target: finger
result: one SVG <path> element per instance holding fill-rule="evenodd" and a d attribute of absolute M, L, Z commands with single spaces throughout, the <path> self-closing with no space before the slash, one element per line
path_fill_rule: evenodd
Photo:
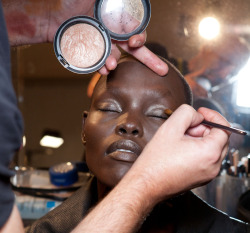
<path fill-rule="evenodd" d="M 226 156 L 228 152 L 229 148 L 229 140 L 224 147 L 223 149 L 221 158 L 220 163 L 220 165 Z"/>
<path fill-rule="evenodd" d="M 189 128 L 186 132 L 186 134 L 192 137 L 202 137 L 208 134 L 209 134 L 209 128 L 204 125 L 200 124 L 194 127 Z"/>
<path fill-rule="evenodd" d="M 112 55 L 110 55 L 107 59 L 105 64 L 99 71 L 100 74 L 104 75 L 108 75 L 110 71 L 115 69 L 117 66 L 117 59 Z"/>
<path fill-rule="evenodd" d="M 206 120 L 220 124 L 224 124 L 225 126 L 229 126 L 230 128 L 230 124 L 229 123 L 221 114 L 214 110 L 208 108 L 202 107 L 200 107 L 197 111 L 201 113 L 204 116 L 205 120 Z"/>
<path fill-rule="evenodd" d="M 145 44 L 146 40 L 146 31 L 143 32 L 143 33 L 135 35 L 129 38 L 128 43 L 129 47 L 133 48 L 137 48 L 143 46 Z"/>
<path fill-rule="evenodd" d="M 118 45 L 127 52 L 134 56 L 135 57 L 140 61 L 143 63 L 156 73 L 161 76 L 162 76 L 166 75 L 168 71 L 168 67 L 166 63 L 164 62 L 156 55 L 144 46 L 135 49 L 128 46 L 128 43 L 121 42 L 117 42 Z"/>
<path fill-rule="evenodd" d="M 216 111 L 203 107 L 202 107 L 198 109 L 198 112 L 202 114 L 204 116 L 205 120 L 210 121 L 214 123 L 215 123 L 230 127 L 230 125 L 228 121 L 219 113 Z M 214 129 L 212 126 L 210 134 L 216 136 L 216 134 L 222 135 L 223 134 L 227 134 L 225 135 L 227 138 L 229 137 L 231 133 L 225 130 L 219 129 L 214 127 Z"/>
<path fill-rule="evenodd" d="M 110 55 L 107 59 L 105 63 L 105 65 L 108 70 L 109 71 L 114 70 L 117 66 L 117 59 L 112 55 Z"/>
<path fill-rule="evenodd" d="M 221 159 L 225 157 L 225 155 L 226 151 L 227 151 L 230 133 L 224 130 L 219 129 L 211 127 L 207 127 L 208 129 L 206 134 L 204 134 L 203 138 L 204 142 L 210 144 L 208 145 L 212 145 L 214 141 L 217 144 L 213 146 L 217 148 L 212 148 L 216 151 L 223 151 L 223 154 L 221 158 L 220 156 Z M 215 111 L 207 108 L 206 108 L 203 107 L 198 109 L 198 112 L 203 115 L 206 120 L 219 124 L 225 125 L 226 126 L 230 126 L 230 125 L 222 115 Z"/>
<path fill-rule="evenodd" d="M 105 64 L 99 71 L 100 74 L 104 75 L 108 75 L 110 71 L 115 69 L 117 67 L 117 63 L 121 55 L 121 52 L 120 51 L 114 43 L 112 41 L 112 45 L 111 52 L 108 58 L 106 59 Z"/>
<path fill-rule="evenodd" d="M 184 104 L 185 105 L 182 105 L 174 111 L 172 115 L 166 122 L 166 123 L 170 125 L 169 129 L 174 131 L 175 132 L 171 132 L 179 137 L 182 137 L 187 131 L 190 128 L 195 127 L 201 123 L 201 122 L 204 118 L 202 115 L 202 114 L 196 112 L 195 109 L 188 105 Z"/>
<path fill-rule="evenodd" d="M 112 48 L 110 56 L 107 58 L 106 63 L 105 63 L 108 70 L 111 71 L 109 70 L 113 70 L 117 67 L 117 63 L 121 55 L 121 52 L 120 51 L 115 44 L 112 44 Z"/>
<path fill-rule="evenodd" d="M 107 68 L 105 64 L 101 69 L 100 68 L 98 72 L 102 75 L 108 75 L 109 74 L 109 70 Z"/>

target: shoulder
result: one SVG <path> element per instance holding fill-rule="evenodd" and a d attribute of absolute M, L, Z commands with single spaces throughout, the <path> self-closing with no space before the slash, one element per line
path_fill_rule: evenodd
<path fill-rule="evenodd" d="M 69 198 L 65 201 L 59 206 L 50 212 L 40 219 L 35 222 L 30 226 L 25 229 L 26 233 L 38 232 L 45 233 L 50 233 L 54 232 L 63 233 L 69 232 L 77 226 L 82 219 L 87 213 L 90 208 L 96 203 L 95 197 L 96 197 L 95 193 L 96 185 L 95 178 L 89 176 L 81 187 Z"/>
<path fill-rule="evenodd" d="M 174 202 L 180 217 L 179 224 L 181 228 L 185 229 L 185 232 L 205 232 L 218 233 L 216 232 L 239 233 L 250 232 L 250 226 L 246 223 L 230 217 L 228 215 L 209 205 L 194 194 L 190 191 L 180 196 Z"/>

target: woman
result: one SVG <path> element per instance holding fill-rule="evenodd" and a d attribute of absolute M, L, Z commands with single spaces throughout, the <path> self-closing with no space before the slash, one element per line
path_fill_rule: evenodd
<path fill-rule="evenodd" d="M 140 155 L 145 146 L 151 139 L 157 130 L 169 117 L 165 114 L 165 109 L 176 110 L 181 104 L 192 104 L 192 97 L 189 87 L 180 73 L 170 64 L 168 75 L 161 77 L 136 60 L 130 57 L 125 57 L 120 62 L 116 70 L 112 71 L 108 76 L 102 76 L 95 88 L 89 112 L 84 112 L 82 139 L 86 149 L 86 162 L 93 175 L 85 185 L 60 206 L 41 219 L 30 228 L 28 232 L 68 232 L 74 228 L 92 208 L 112 190 L 129 170 Z M 173 198 L 162 201 L 157 204 L 141 226 L 138 232 L 246 232 L 246 226 L 213 209 L 189 191 Z M 145 170 L 151 168 L 145 166 Z M 157 156 L 152 153 L 152 157 Z"/>

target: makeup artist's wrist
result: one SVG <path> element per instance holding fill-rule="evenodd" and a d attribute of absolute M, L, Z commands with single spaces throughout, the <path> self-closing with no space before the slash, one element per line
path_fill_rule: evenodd
<path fill-rule="evenodd" d="M 116 187 L 114 189 L 114 193 L 116 193 L 119 197 L 123 199 L 123 203 L 125 203 L 125 206 L 129 206 L 136 218 L 137 215 L 138 217 L 138 224 L 140 225 L 158 202 L 161 201 L 158 199 L 154 197 L 157 197 L 153 195 L 152 186 L 153 185 L 149 184 L 142 173 L 135 172 L 133 171 L 129 171 Z"/>
<path fill-rule="evenodd" d="M 67 19 L 74 16 L 79 15 L 84 15 L 93 16 L 94 0 L 61 0 L 60 2 L 56 1 L 46 0 L 41 1 L 19 0 L 11 0 L 11 4 L 9 0 L 2 0 L 2 4 L 3 8 L 8 31 L 10 44 L 14 46 L 39 43 L 53 42 L 54 36 L 59 26 Z"/>
<path fill-rule="evenodd" d="M 163 190 L 162 191 L 162 186 L 159 186 L 159 180 L 155 181 L 152 177 L 155 177 L 152 175 L 150 175 L 150 172 L 146 172 L 144 167 L 142 163 L 135 166 L 133 166 L 130 170 L 124 177 L 121 181 L 119 185 L 122 185 L 130 192 L 134 193 L 134 198 L 136 198 L 135 202 L 142 203 L 144 209 L 145 210 L 141 211 L 145 213 L 150 211 L 154 206 L 160 202 L 165 199 L 167 199 L 173 196 L 170 191 L 168 195 L 168 190 L 167 185 L 164 184 L 165 189 Z"/>

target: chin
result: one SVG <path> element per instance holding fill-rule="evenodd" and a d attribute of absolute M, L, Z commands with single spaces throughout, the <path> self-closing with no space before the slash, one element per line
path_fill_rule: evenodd
<path fill-rule="evenodd" d="M 126 166 L 121 169 L 117 170 L 112 169 L 110 170 L 109 171 L 107 176 L 105 175 L 99 176 L 101 177 L 96 176 L 98 180 L 104 184 L 108 187 L 110 188 L 114 188 L 120 181 L 128 171 L 131 168 Z"/>

